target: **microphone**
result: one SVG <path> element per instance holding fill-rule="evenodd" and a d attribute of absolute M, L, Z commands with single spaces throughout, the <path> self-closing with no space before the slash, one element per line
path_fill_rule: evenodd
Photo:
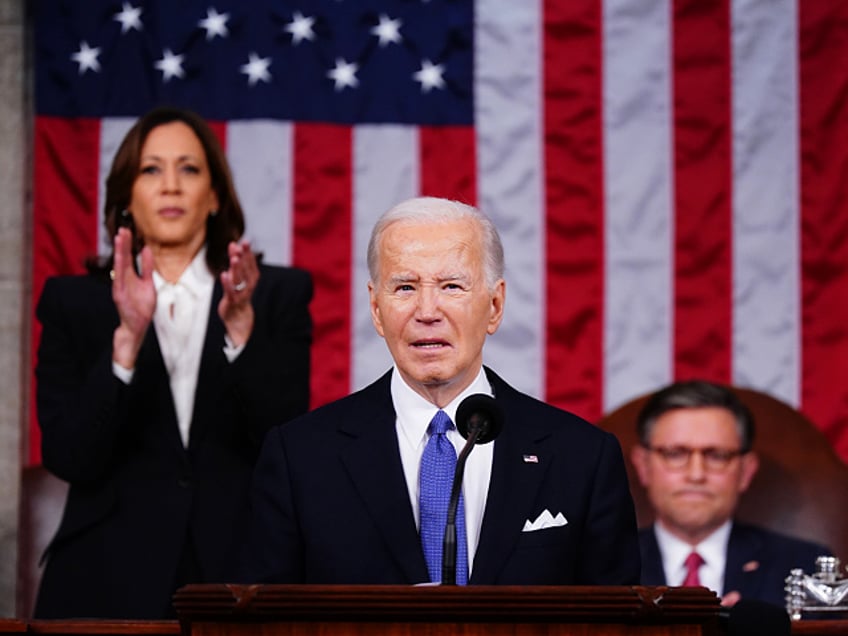
<path fill-rule="evenodd" d="M 503 426 L 503 414 L 500 406 L 495 399 L 485 394 L 474 394 L 464 399 L 458 407 L 456 414 L 456 426 L 461 435 L 468 440 L 470 435 L 476 434 L 472 443 L 484 444 L 494 440 L 500 432 Z"/>
<path fill-rule="evenodd" d="M 789 636 L 791 632 L 791 625 L 789 615 L 784 608 L 766 602 L 750 599 L 742 599 L 730 607 L 723 607 L 719 614 L 720 620 L 729 636 Z"/>
<path fill-rule="evenodd" d="M 447 515 L 447 519 L 443 541 L 442 562 L 442 585 L 456 585 L 456 555 L 457 547 L 456 516 L 466 460 L 475 444 L 484 444 L 494 440 L 503 428 L 503 413 L 499 404 L 491 397 L 485 394 L 473 394 L 464 399 L 457 408 L 455 423 L 460 434 L 466 439 L 466 443 L 458 456 L 455 471 Z"/>

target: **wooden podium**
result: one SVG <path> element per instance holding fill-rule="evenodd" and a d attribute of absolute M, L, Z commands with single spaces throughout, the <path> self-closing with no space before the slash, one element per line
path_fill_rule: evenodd
<path fill-rule="evenodd" d="M 456 587 L 422 586 L 222 585 L 190 585 L 180 589 L 173 599 L 184 636 L 272 636 L 341 634 L 350 635 L 436 636 L 459 634 L 464 636 L 541 635 L 598 635 L 713 636 L 723 633 L 719 628 L 719 600 L 714 593 L 703 588 L 577 586 L 573 587 L 478 586 Z"/>

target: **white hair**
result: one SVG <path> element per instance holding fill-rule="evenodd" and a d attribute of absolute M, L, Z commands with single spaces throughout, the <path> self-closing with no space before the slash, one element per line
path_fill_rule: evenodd
<path fill-rule="evenodd" d="M 502 243 L 496 227 L 489 217 L 475 207 L 453 200 L 434 197 L 416 197 L 404 201 L 392 207 L 379 218 L 372 230 L 368 246 L 367 261 L 371 282 L 377 282 L 379 267 L 379 243 L 387 227 L 393 223 L 402 221 L 443 222 L 469 218 L 480 226 L 484 259 L 483 265 L 486 284 L 492 290 L 497 281 L 504 277 L 504 252 Z"/>

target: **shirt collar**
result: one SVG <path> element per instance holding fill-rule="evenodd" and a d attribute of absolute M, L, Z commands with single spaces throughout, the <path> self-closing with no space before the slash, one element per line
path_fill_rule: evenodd
<path fill-rule="evenodd" d="M 692 551 L 696 551 L 704 560 L 708 564 L 724 563 L 732 522 L 728 520 L 701 542 L 694 546 L 680 539 L 672 534 L 660 523 L 655 523 L 655 530 L 662 557 L 664 563 L 672 564 L 674 568 L 683 568 L 685 560 Z"/>
<path fill-rule="evenodd" d="M 399 432 L 408 438 L 414 447 L 427 439 L 427 430 L 429 423 L 439 408 L 414 391 L 405 381 L 395 365 L 391 378 L 391 394 L 396 413 Z M 493 397 L 493 392 L 484 371 L 481 367 L 474 381 L 453 400 L 442 409 L 455 422 L 456 411 L 462 400 L 473 394 L 482 393 Z"/>
<path fill-rule="evenodd" d="M 208 268 L 206 261 L 206 247 L 204 244 L 183 272 L 178 280 L 173 286 L 179 286 L 185 289 L 195 298 L 199 298 L 203 291 L 211 288 L 214 284 L 214 278 Z M 157 294 L 165 287 L 172 284 L 167 281 L 154 269 L 153 275 L 153 279 Z"/>

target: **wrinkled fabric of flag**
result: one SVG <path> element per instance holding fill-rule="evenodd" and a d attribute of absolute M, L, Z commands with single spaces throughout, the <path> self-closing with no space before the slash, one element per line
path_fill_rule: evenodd
<path fill-rule="evenodd" d="M 85 257 L 110 250 L 102 225 L 103 183 L 116 147 L 136 117 L 158 104 L 192 108 L 208 119 L 225 147 L 247 218 L 247 236 L 268 262 L 304 266 L 315 278 L 312 402 L 317 406 L 365 385 L 389 368 L 392 360 L 369 319 L 365 249 L 371 227 L 381 213 L 403 198 L 421 195 L 447 196 L 479 206 L 493 218 L 505 243 L 507 294 L 505 323 L 486 345 L 485 361 L 520 389 L 595 421 L 603 414 L 670 381 L 697 377 L 762 390 L 806 412 L 848 461 L 848 387 L 841 381 L 848 357 L 848 207 L 843 186 L 848 176 L 848 107 L 840 97 L 848 88 L 848 5 L 794 0 L 657 0 L 494 0 L 112 1 L 39 0 L 33 7 L 35 115 L 33 135 L 33 296 L 51 274 L 81 272 Z M 39 462 L 35 412 L 29 442 L 31 462 Z"/>

